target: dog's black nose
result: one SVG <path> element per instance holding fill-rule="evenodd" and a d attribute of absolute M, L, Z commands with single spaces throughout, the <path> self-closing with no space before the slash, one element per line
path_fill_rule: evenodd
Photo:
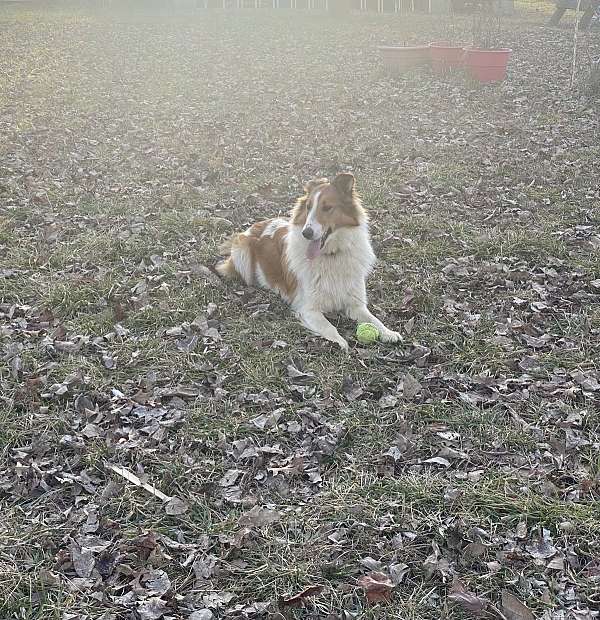
<path fill-rule="evenodd" d="M 314 233 L 312 228 L 310 227 L 305 227 L 302 232 L 302 234 L 305 238 L 309 240 L 313 238 Z"/>

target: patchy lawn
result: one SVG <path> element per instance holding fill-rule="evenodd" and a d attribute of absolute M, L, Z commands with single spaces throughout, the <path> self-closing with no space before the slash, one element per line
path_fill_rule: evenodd
<path fill-rule="evenodd" d="M 459 619 L 476 614 L 513 620 L 590 620 L 600 610 L 600 127 L 597 103 L 569 89 L 571 29 L 543 29 L 541 19 L 520 17 L 505 24 L 506 43 L 515 50 L 507 83 L 478 89 L 457 75 L 441 80 L 424 72 L 392 80 L 383 73 L 374 50 L 377 44 L 461 37 L 469 22 L 458 18 L 453 26 L 427 18 L 353 18 L 343 24 L 316 16 L 216 13 L 187 16 L 94 15 L 9 8 L 0 12 L 0 334 L 5 365 L 0 369 L 0 617 L 25 619 L 126 618 L 348 618 Z M 267 293 L 224 284 L 211 272 L 219 244 L 229 233 L 261 218 L 288 212 L 305 179 L 353 169 L 370 212 L 379 265 L 369 284 L 372 305 L 389 325 L 405 332 L 405 346 L 353 347 L 349 356 L 304 332 L 281 302 Z M 582 35 L 584 49 L 599 52 L 600 34 Z M 174 499 L 160 501 L 153 488 Z"/>

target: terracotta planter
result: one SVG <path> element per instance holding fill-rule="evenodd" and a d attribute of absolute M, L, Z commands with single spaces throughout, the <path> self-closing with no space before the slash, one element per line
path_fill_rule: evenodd
<path fill-rule="evenodd" d="M 430 43 L 431 64 L 432 68 L 435 73 L 445 73 L 463 66 L 464 50 L 464 45 L 458 45 L 442 42 Z"/>
<path fill-rule="evenodd" d="M 512 53 L 512 49 L 499 49 L 495 50 L 471 48 L 465 48 L 465 65 L 470 76 L 474 79 L 482 83 L 486 83 L 502 81 L 505 79 L 507 71 L 507 65 Z"/>
<path fill-rule="evenodd" d="M 430 61 L 430 54 L 428 46 L 417 46 L 413 47 L 403 46 L 379 46 L 379 50 L 386 68 L 394 74 L 400 74 L 415 68 L 428 64 Z"/>

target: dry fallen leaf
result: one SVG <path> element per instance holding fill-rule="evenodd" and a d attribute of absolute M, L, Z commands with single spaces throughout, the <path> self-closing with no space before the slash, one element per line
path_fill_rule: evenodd
<path fill-rule="evenodd" d="M 140 620 L 157 620 L 163 616 L 168 610 L 166 602 L 159 597 L 152 597 L 139 603 L 137 609 L 137 613 L 139 614 Z"/>
<path fill-rule="evenodd" d="M 211 554 L 201 557 L 197 557 L 191 566 L 193 570 L 197 581 L 203 581 L 212 577 L 215 572 L 218 558 Z"/>
<path fill-rule="evenodd" d="M 442 554 L 438 544 L 434 541 L 432 543 L 433 553 L 428 556 L 423 563 L 423 570 L 427 579 L 431 579 L 438 571 L 444 579 L 452 573 L 452 570 L 449 562 Z"/>
<path fill-rule="evenodd" d="M 91 575 L 95 565 L 95 560 L 92 551 L 86 547 L 80 548 L 75 542 L 71 546 L 71 557 L 75 571 L 79 577 L 85 578 L 89 578 Z"/>
<path fill-rule="evenodd" d="M 455 578 L 452 584 L 450 594 L 448 595 L 448 599 L 452 600 L 468 611 L 475 613 L 485 610 L 488 604 L 488 601 L 467 590 L 463 583 L 459 579 Z"/>
<path fill-rule="evenodd" d="M 421 392 L 422 388 L 421 383 L 408 372 L 404 377 L 402 381 L 403 393 L 404 398 L 408 399 L 412 399 Z"/>
<path fill-rule="evenodd" d="M 322 592 L 325 586 L 317 585 L 314 586 L 310 586 L 298 594 L 293 596 L 289 598 L 284 598 L 280 599 L 279 604 L 280 607 L 301 607 L 304 603 L 305 599 L 310 598 L 308 597 L 316 596 Z"/>
<path fill-rule="evenodd" d="M 547 568 L 553 570 L 563 571 L 564 569 L 564 559 L 562 556 L 558 555 L 551 559 L 547 565 Z"/>
<path fill-rule="evenodd" d="M 346 376 L 343 380 L 342 386 L 342 390 L 344 394 L 349 401 L 354 401 L 359 399 L 363 395 L 364 391 L 362 387 L 358 383 L 354 382 L 350 376 Z"/>
<path fill-rule="evenodd" d="M 433 458 L 426 459 L 422 461 L 423 463 L 440 465 L 447 468 L 451 466 L 451 462 L 446 459 L 442 457 L 431 457 Z"/>
<path fill-rule="evenodd" d="M 383 566 L 382 562 L 371 557 L 365 557 L 359 561 L 360 564 L 369 570 L 373 572 L 381 572 L 382 566 Z"/>
<path fill-rule="evenodd" d="M 315 379 L 314 373 L 309 372 L 305 372 L 297 368 L 297 366 L 292 362 L 287 365 L 287 372 L 288 376 L 293 384 L 300 385 L 307 385 L 313 383 Z"/>
<path fill-rule="evenodd" d="M 535 620 L 534 614 L 520 601 L 513 595 L 506 590 L 503 590 L 501 604 L 502 612 L 507 620 Z"/>
<path fill-rule="evenodd" d="M 237 481 L 244 473 L 244 471 L 237 469 L 231 469 L 225 472 L 225 473 L 219 481 L 218 484 L 223 487 L 229 487 L 234 485 Z"/>
<path fill-rule="evenodd" d="M 154 596 L 161 596 L 167 593 L 171 588 L 171 583 L 166 571 L 159 569 L 149 571 L 145 578 L 145 585 L 148 594 Z"/>
<path fill-rule="evenodd" d="M 478 558 L 485 554 L 487 547 L 479 542 L 471 542 L 462 550 L 462 554 L 464 559 L 468 561 Z"/>
<path fill-rule="evenodd" d="M 192 612 L 188 618 L 188 620 L 211 620 L 215 617 L 212 611 L 208 609 L 203 609 Z"/>
<path fill-rule="evenodd" d="M 358 579 L 358 584 L 365 592 L 367 601 L 371 603 L 382 602 L 390 602 L 394 585 L 390 578 L 386 574 L 379 572 L 373 572 Z"/>
<path fill-rule="evenodd" d="M 410 569 L 408 565 L 401 563 L 396 564 L 389 565 L 389 571 L 391 579 L 394 585 L 398 585 L 402 583 L 406 576 L 410 571 Z"/>
<path fill-rule="evenodd" d="M 259 528 L 266 527 L 278 521 L 281 516 L 279 512 L 264 507 L 256 506 L 241 516 L 238 522 L 240 526 L 253 526 Z"/>
<path fill-rule="evenodd" d="M 284 410 L 278 410 L 268 414 L 263 414 L 251 420 L 251 423 L 259 429 L 264 430 L 270 429 L 276 426 L 278 422 L 281 417 Z"/>
<path fill-rule="evenodd" d="M 176 516 L 184 514 L 189 510 L 189 505 L 178 497 L 173 497 L 164 506 L 166 514 L 172 516 Z"/>

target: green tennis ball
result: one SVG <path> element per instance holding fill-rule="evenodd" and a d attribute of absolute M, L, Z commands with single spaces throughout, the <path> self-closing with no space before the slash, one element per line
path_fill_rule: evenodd
<path fill-rule="evenodd" d="M 363 344 L 371 344 L 375 342 L 379 339 L 380 334 L 376 326 L 370 323 L 362 323 L 357 326 L 356 335 L 358 341 Z"/>

